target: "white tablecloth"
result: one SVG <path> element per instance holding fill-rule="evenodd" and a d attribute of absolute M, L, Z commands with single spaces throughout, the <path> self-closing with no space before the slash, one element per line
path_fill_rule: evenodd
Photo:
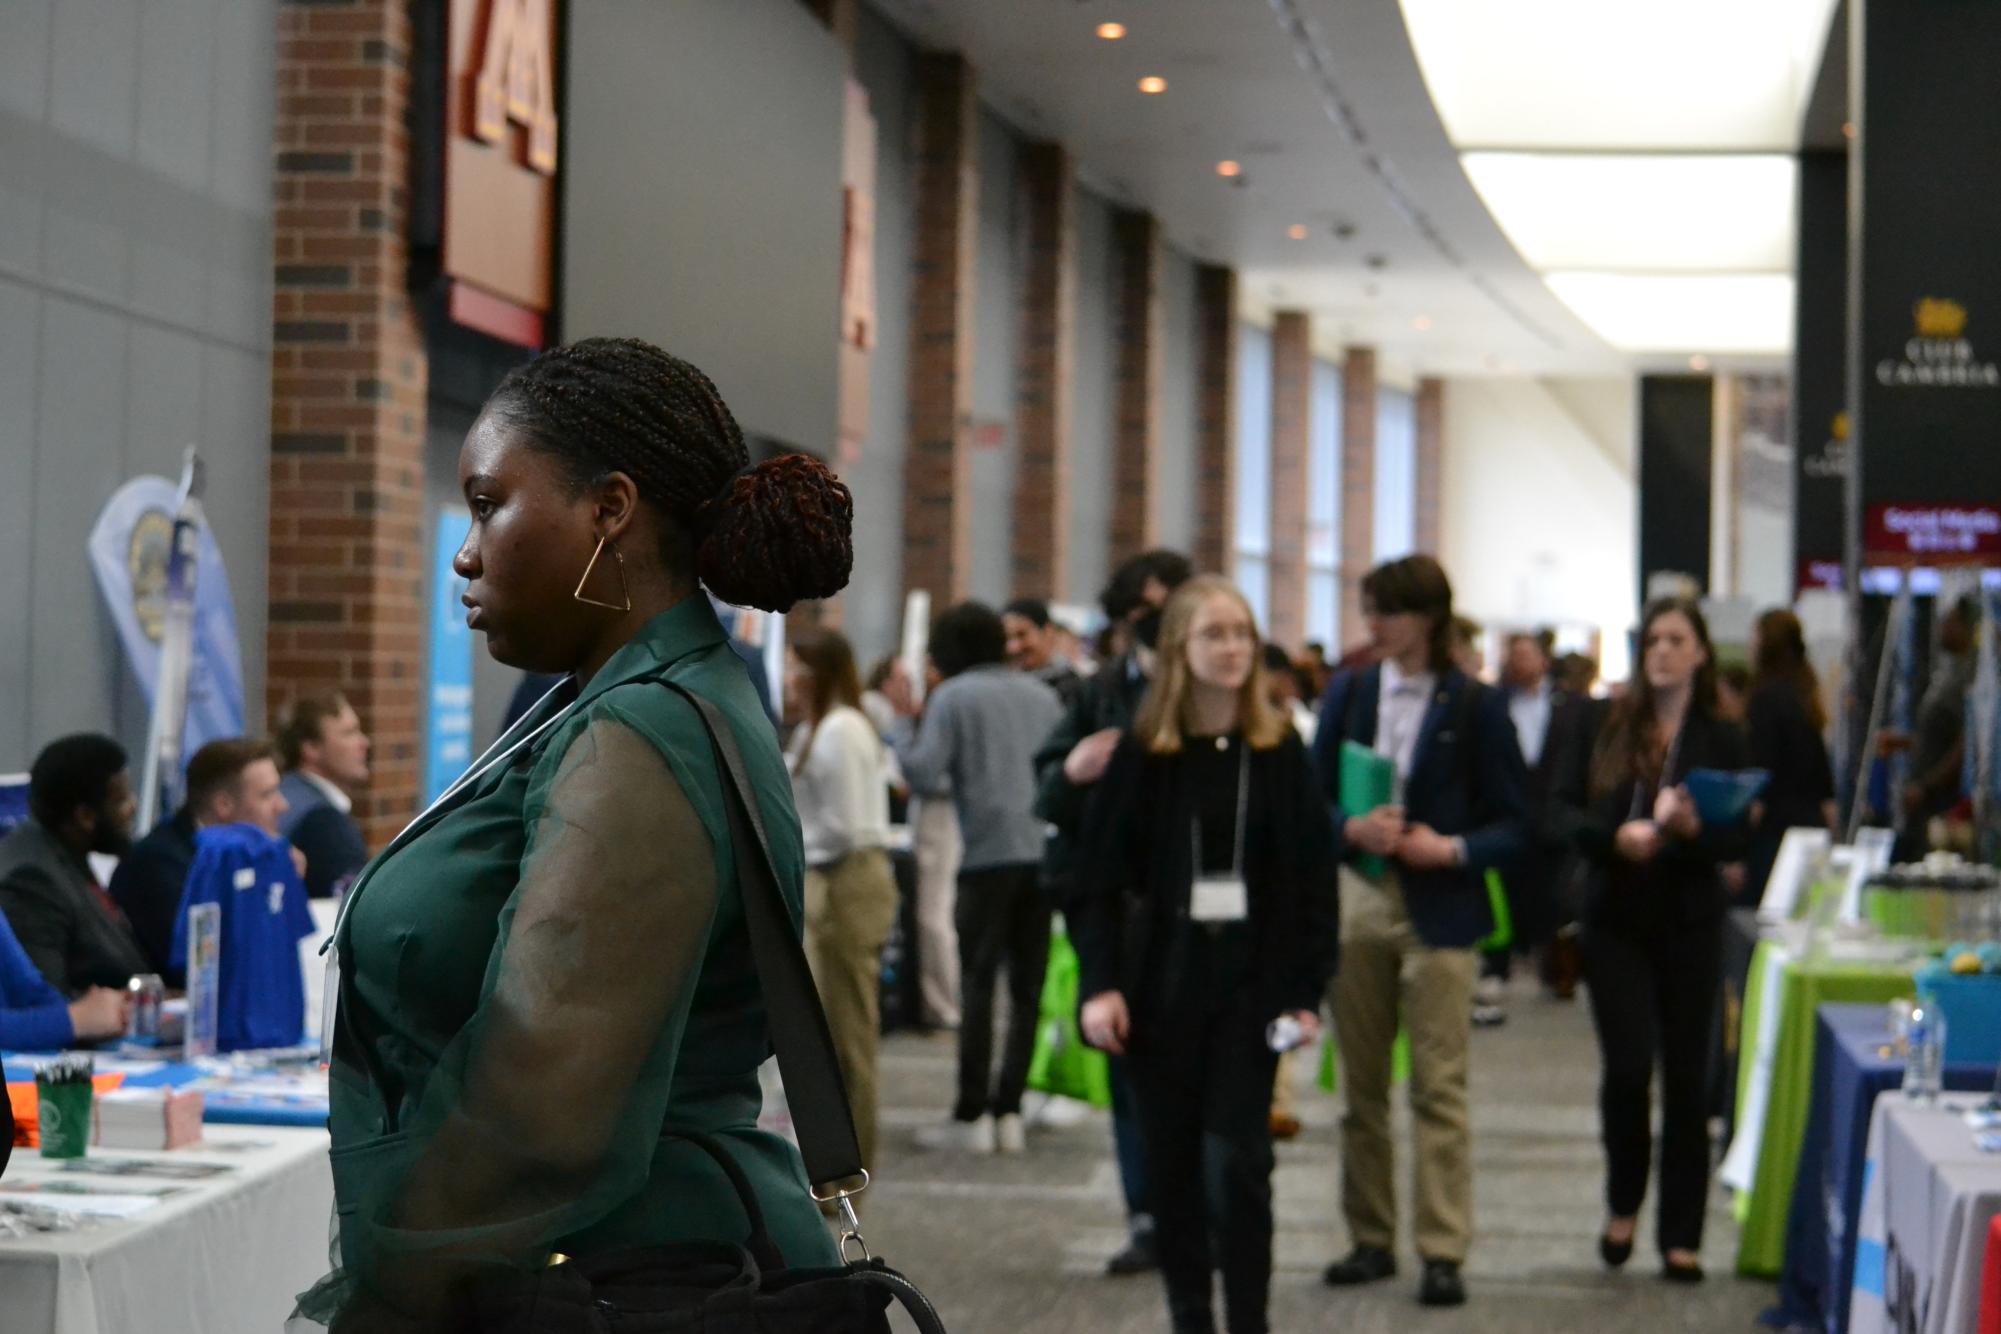
<path fill-rule="evenodd" d="M 298 1294 L 326 1273 L 332 1196 L 325 1130 L 213 1125 L 205 1127 L 205 1146 L 161 1154 L 111 1149 L 93 1150 L 93 1157 L 227 1163 L 236 1169 L 226 1176 L 192 1184 L 129 1221 L 103 1222 L 80 1232 L 0 1240 L 0 1329 L 9 1334 L 279 1334 Z M 55 1167 L 32 1150 L 21 1150 L 7 1172 L 7 1182 L 48 1179 Z M 116 1194 L 120 1178 L 65 1177 Z M 209 1146 L 247 1142 L 264 1146 L 223 1153 Z M 127 1184 L 162 1185 L 157 1179 L 126 1178 Z"/>
<path fill-rule="evenodd" d="M 1981 1275 L 1989 1221 L 2001 1211 L 2001 1155 L 1981 1153 L 1962 1114 L 1972 1100 L 1948 1098 L 1938 1107 L 1914 1106 L 1899 1091 L 1880 1094 L 1872 1117 L 1849 1334 L 1886 1334 L 1907 1329 L 1925 1334 L 1974 1334 L 1978 1326 Z"/>

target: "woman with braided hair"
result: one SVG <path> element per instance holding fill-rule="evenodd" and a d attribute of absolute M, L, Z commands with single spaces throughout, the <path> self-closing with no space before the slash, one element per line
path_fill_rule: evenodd
<path fill-rule="evenodd" d="M 803 854 L 787 769 L 741 661 L 731 653 L 703 586 L 725 601 L 779 612 L 840 590 L 851 570 L 851 496 L 819 462 L 796 456 L 750 468 L 742 435 L 714 385 L 697 369 L 641 341 L 594 339 L 550 351 L 506 377 L 464 442 L 459 477 L 475 521 L 455 560 L 471 622 L 500 662 L 562 681 L 367 868 L 347 898 L 335 938 L 342 973 L 330 1068 L 339 1268 L 303 1297 L 297 1324 L 386 1332 L 467 1328 L 480 1297 L 512 1272 L 635 1246 L 743 1237 L 744 1215 L 720 1167 L 675 1132 L 702 1132 L 723 1144 L 751 1182 L 789 1266 L 838 1262 L 794 1149 L 756 1127 L 768 1025 L 749 946 L 723 785 L 700 714 L 675 686 L 713 703 L 731 724 L 794 916 L 802 904 Z"/>

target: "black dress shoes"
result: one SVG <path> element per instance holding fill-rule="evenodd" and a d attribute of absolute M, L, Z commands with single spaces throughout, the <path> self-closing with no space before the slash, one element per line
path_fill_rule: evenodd
<path fill-rule="evenodd" d="M 1388 1250 L 1357 1245 L 1348 1256 L 1329 1265 L 1323 1274 L 1323 1280 L 1327 1285 L 1339 1287 L 1352 1286 L 1378 1281 L 1394 1276 L 1397 1270 L 1395 1258 Z"/>
<path fill-rule="evenodd" d="M 1631 1258 L 1634 1248 L 1633 1238 L 1629 1236 L 1623 1241 L 1614 1241 L 1609 1234 L 1601 1234 L 1599 1241 L 1599 1252 L 1604 1263 L 1608 1268 L 1617 1269 L 1621 1267 Z"/>
<path fill-rule="evenodd" d="M 1454 1307 L 1464 1305 L 1468 1298 L 1458 1263 L 1440 1260 L 1426 1260 L 1419 1292 L 1419 1304 L 1429 1307 Z"/>

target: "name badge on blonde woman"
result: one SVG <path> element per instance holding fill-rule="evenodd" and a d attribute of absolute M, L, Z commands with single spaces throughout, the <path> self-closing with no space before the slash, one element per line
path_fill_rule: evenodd
<path fill-rule="evenodd" d="M 1245 881 L 1239 873 L 1233 872 L 1226 874 L 1198 876 L 1191 889 L 1190 920 L 1206 923 L 1227 923 L 1244 921 L 1248 915 L 1248 895 Z"/>

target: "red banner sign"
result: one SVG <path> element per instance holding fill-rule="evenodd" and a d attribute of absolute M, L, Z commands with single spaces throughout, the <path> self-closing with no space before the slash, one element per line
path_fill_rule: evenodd
<path fill-rule="evenodd" d="M 1993 505 L 1916 505 L 1890 504 L 1870 506 L 1864 528 L 1865 555 L 1871 561 L 1924 565 L 1955 564 L 2001 564 L 2001 508 Z"/>

